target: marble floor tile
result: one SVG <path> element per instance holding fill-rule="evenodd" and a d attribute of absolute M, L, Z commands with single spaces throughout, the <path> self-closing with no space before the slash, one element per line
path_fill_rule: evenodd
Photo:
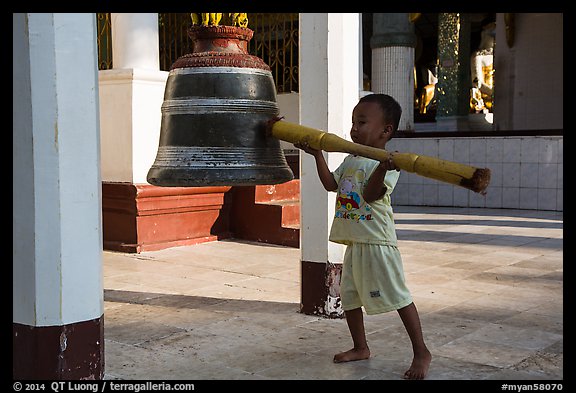
<path fill-rule="evenodd" d="M 334 354 L 352 348 L 352 341 L 345 319 L 301 314 L 300 309 L 300 249 L 228 239 L 219 241 L 138 254 L 104 251 L 103 260 L 106 379 L 111 380 L 351 380 L 401 380 L 413 357 L 409 338 L 397 311 L 363 317 L 372 357 L 366 360 L 340 364 L 332 363 Z M 424 338 L 433 358 L 427 380 L 488 381 L 508 380 L 561 381 L 563 377 L 564 286 L 563 281 L 563 214 L 555 212 L 497 209 L 410 207 L 398 206 L 395 210 L 399 242 L 407 282 L 419 312 Z"/>

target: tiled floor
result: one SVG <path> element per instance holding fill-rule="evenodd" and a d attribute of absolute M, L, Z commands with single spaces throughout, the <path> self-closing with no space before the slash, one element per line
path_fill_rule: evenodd
<path fill-rule="evenodd" d="M 300 292 L 300 250 L 292 248 L 230 240 L 135 254 L 104 252 L 105 348 L 105 379 L 172 380 L 319 379 L 351 380 L 356 379 L 399 380 L 412 359 L 410 343 L 396 312 L 364 317 L 372 356 L 369 360 L 338 364 L 331 362 L 335 353 L 352 347 L 345 320 L 306 315 L 299 312 Z M 421 318 L 425 339 L 433 355 L 428 380 L 563 380 L 563 216 L 561 212 L 495 209 L 399 207 L 395 209 L 399 244 L 404 260 L 406 276 Z"/>

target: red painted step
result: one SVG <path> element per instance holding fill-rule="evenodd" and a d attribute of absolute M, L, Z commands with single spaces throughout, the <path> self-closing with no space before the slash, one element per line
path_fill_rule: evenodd
<path fill-rule="evenodd" d="M 230 224 L 234 237 L 241 239 L 294 247 L 299 247 L 300 205 L 299 197 L 300 191 L 300 183 L 299 178 L 286 183 L 275 185 L 264 185 L 240 187 L 234 187 L 232 208 Z"/>

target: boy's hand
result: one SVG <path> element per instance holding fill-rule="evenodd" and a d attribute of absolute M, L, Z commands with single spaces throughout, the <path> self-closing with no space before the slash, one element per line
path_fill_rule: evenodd
<path fill-rule="evenodd" d="M 320 151 L 322 150 L 316 150 L 318 149 L 311 148 L 307 142 L 301 142 L 293 144 L 295 147 L 304 151 L 307 153 L 312 155 L 315 156 L 322 152 Z"/>
<path fill-rule="evenodd" d="M 378 167 L 383 170 L 389 171 L 387 170 L 393 170 L 400 171 L 400 169 L 396 167 L 396 166 L 393 160 L 393 153 L 391 153 L 388 158 L 388 159 L 381 161 Z"/>

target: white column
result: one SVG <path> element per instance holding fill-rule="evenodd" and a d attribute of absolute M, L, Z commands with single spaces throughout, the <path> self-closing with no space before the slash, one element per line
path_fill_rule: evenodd
<path fill-rule="evenodd" d="M 154 70 L 159 70 L 159 51 L 158 28 L 158 13 L 111 13 L 111 19 L 112 41 L 112 54 L 113 68 L 118 69 L 125 69 L 136 68 Z"/>
<path fill-rule="evenodd" d="M 111 15 L 112 31 L 113 69 L 99 71 L 100 87 L 102 151 L 102 177 L 104 181 L 113 182 L 146 183 L 146 175 L 156 156 L 160 134 L 161 116 L 161 108 L 168 71 L 159 71 L 159 54 L 158 13 L 113 13 Z"/>
<path fill-rule="evenodd" d="M 416 39 L 408 13 L 375 13 L 373 23 L 373 34 L 371 38 L 372 58 L 372 90 L 376 93 L 388 94 L 395 98 L 402 107 L 402 114 L 399 126 L 400 130 L 414 131 L 414 50 Z"/>
<path fill-rule="evenodd" d="M 372 91 L 379 93 L 384 93 L 390 95 L 396 99 L 402 108 L 402 114 L 399 129 L 410 131 L 414 130 L 414 75 L 413 71 L 414 67 L 414 48 L 401 46 L 391 46 L 372 49 Z"/>
<path fill-rule="evenodd" d="M 317 14 L 305 13 L 300 15 L 300 122 L 304 125 L 328 131 L 348 139 L 351 126 L 351 116 L 353 108 L 358 101 L 360 89 L 359 66 L 360 57 L 359 40 L 359 15 L 355 13 L 323 13 Z M 339 264 L 343 258 L 344 246 L 327 241 L 334 214 L 335 194 L 326 192 L 319 181 L 314 160 L 310 155 L 301 154 L 301 258 L 303 262 L 321 264 L 325 266 L 327 262 Z M 329 166 L 334 171 L 346 156 L 342 153 L 324 153 Z M 316 284 L 322 286 L 324 281 Z"/>
<path fill-rule="evenodd" d="M 101 318 L 103 311 L 101 198 L 96 35 L 95 14 L 53 14 L 14 14 L 13 89 L 13 322 L 33 326 L 55 326 Z"/>

